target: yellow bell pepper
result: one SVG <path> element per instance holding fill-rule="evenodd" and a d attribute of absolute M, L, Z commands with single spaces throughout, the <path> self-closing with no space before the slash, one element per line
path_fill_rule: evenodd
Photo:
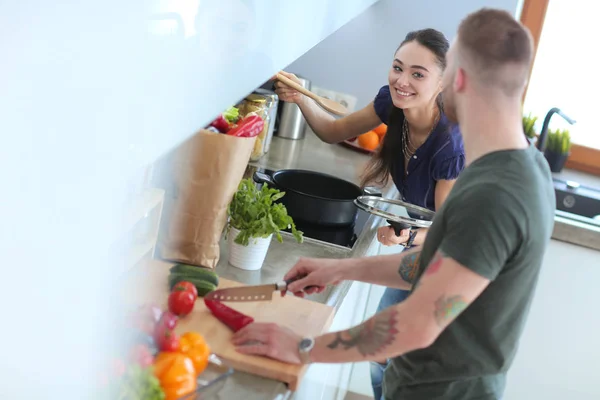
<path fill-rule="evenodd" d="M 194 365 L 197 377 L 207 368 L 211 351 L 203 336 L 195 332 L 187 332 L 182 335 L 180 339 L 180 348 L 179 352 L 185 355 L 191 359 Z"/>

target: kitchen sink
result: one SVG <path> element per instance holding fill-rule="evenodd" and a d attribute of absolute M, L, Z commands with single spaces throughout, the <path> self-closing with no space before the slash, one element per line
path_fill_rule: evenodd
<path fill-rule="evenodd" d="M 566 216 L 566 217 L 575 216 L 575 219 L 585 222 L 600 225 L 600 189 L 593 188 L 585 186 L 573 181 L 567 181 L 554 178 L 553 180 L 556 197 L 556 201 L 557 215 Z"/>

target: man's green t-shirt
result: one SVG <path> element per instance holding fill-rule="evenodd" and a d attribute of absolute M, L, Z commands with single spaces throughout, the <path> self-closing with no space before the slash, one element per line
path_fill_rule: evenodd
<path fill-rule="evenodd" d="M 506 373 L 513 361 L 534 293 L 543 257 L 553 229 L 556 204 L 551 175 L 547 162 L 541 153 L 531 145 L 528 149 L 499 151 L 488 154 L 476 160 L 462 172 L 444 204 L 437 213 L 422 248 L 421 263 L 416 282 L 438 250 L 466 267 L 491 281 L 479 297 L 446 328 L 431 346 L 394 358 L 385 372 L 384 385 L 385 400 L 449 400 L 500 399 L 504 391 Z"/>

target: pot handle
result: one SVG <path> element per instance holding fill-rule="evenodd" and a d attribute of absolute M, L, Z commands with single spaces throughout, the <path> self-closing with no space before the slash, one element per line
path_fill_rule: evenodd
<path fill-rule="evenodd" d="M 253 179 L 256 183 L 260 183 L 262 184 L 266 183 L 273 187 L 275 187 L 276 186 L 274 181 L 272 177 L 267 174 L 257 171 L 255 171 L 253 175 Z"/>

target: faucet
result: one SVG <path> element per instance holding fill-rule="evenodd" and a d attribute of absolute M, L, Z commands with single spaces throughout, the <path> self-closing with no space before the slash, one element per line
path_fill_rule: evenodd
<path fill-rule="evenodd" d="M 537 148 L 542 152 L 544 152 L 548 132 L 548 128 L 551 117 L 555 114 L 558 114 L 570 124 L 572 125 L 576 123 L 576 121 L 566 115 L 558 108 L 554 107 L 555 108 L 550 109 L 546 115 L 543 124 L 542 129 L 537 142 Z"/>

